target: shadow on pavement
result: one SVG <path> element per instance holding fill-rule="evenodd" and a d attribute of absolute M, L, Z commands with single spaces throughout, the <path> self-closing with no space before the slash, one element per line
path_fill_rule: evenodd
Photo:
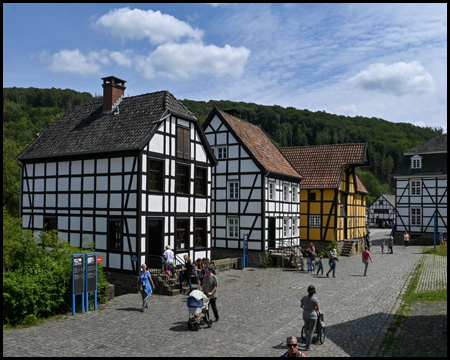
<path fill-rule="evenodd" d="M 115 310 L 126 311 L 132 311 L 139 312 L 141 311 L 141 307 L 137 308 L 133 308 L 130 307 L 126 308 L 119 308 Z"/>
<path fill-rule="evenodd" d="M 172 324 L 176 325 L 170 328 L 168 329 L 175 332 L 185 332 L 189 330 L 187 325 L 187 321 L 182 321 L 184 322 L 177 322 Z"/>

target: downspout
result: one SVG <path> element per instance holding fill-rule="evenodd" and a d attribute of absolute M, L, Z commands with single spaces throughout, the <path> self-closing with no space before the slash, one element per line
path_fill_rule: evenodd
<path fill-rule="evenodd" d="M 22 205 L 21 207 L 22 201 L 22 185 L 23 167 L 16 158 L 15 160 L 17 164 L 21 169 L 20 176 L 20 181 L 19 192 L 20 190 L 19 197 L 19 218 L 22 218 L 21 213 L 22 215 L 21 211 Z M 23 224 L 22 225 L 23 227 Z"/>
<path fill-rule="evenodd" d="M 266 196 L 265 183 L 264 178 L 268 178 L 269 172 L 270 171 L 266 170 L 266 173 L 262 179 L 262 184 L 261 188 L 263 192 L 263 202 L 264 208 L 262 222 L 262 227 L 264 230 L 263 240 L 264 248 L 264 253 L 266 250 L 266 243 L 268 248 L 268 240 L 266 236 Z"/>

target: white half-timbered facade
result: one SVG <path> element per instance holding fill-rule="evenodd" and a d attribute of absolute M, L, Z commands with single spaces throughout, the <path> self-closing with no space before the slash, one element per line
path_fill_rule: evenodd
<path fill-rule="evenodd" d="M 82 247 L 85 240 L 93 241 L 98 255 L 103 257 L 103 266 L 109 273 L 137 276 L 141 263 L 146 263 L 149 255 L 161 256 L 166 245 L 170 245 L 178 257 L 187 254 L 192 258 L 210 257 L 211 241 L 211 201 L 212 167 L 217 163 L 199 122 L 168 90 L 124 98 L 125 81 L 112 77 L 104 78 L 104 103 L 78 106 L 45 129 L 36 140 L 18 155 L 17 159 L 23 164 L 21 178 L 21 215 L 24 227 L 39 232 L 45 229 L 57 229 L 61 238 L 65 239 L 75 246 Z M 127 292 L 117 282 L 116 293 Z M 135 282 L 130 280 L 131 290 L 135 290 Z"/>
<path fill-rule="evenodd" d="M 213 213 L 212 218 L 212 248 L 215 256 L 242 256 L 243 234 L 248 234 L 248 246 L 250 262 L 257 261 L 257 257 L 268 248 L 274 248 L 300 245 L 299 226 L 300 182 L 302 178 L 292 167 L 276 146 L 259 127 L 242 120 L 236 110 L 222 111 L 214 108 L 203 125 L 205 133 L 218 161 L 218 165 L 213 169 L 212 186 Z"/>
<path fill-rule="evenodd" d="M 368 210 L 368 226 L 373 227 L 382 227 L 384 222 L 385 227 L 390 227 L 390 222 L 394 223 L 396 219 L 395 199 L 395 195 L 381 194 L 371 205 Z"/>
<path fill-rule="evenodd" d="M 397 215 L 395 233 L 396 240 L 403 240 L 402 235 L 407 230 L 413 240 L 431 245 L 430 239 L 434 238 L 434 218 L 436 214 L 437 224 L 437 232 L 447 233 L 447 134 L 444 134 L 425 143 L 412 148 L 404 152 L 404 157 L 397 170 L 393 176 L 396 182 L 396 203 Z"/>

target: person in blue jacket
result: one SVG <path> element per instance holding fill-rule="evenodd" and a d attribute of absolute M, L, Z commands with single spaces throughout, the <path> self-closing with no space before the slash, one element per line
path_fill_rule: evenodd
<path fill-rule="evenodd" d="M 143 286 L 141 293 L 143 301 L 141 312 L 143 312 L 148 306 L 147 300 L 148 298 L 152 293 L 152 288 L 156 288 L 151 277 L 151 275 L 147 268 L 146 264 L 142 264 L 141 268 L 140 281 L 140 282 Z M 150 285 L 151 282 L 151 287 Z"/>

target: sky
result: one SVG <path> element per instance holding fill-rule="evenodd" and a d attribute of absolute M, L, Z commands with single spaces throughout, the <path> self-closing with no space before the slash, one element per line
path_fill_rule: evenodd
<path fill-rule="evenodd" d="M 3 3 L 3 87 L 65 88 L 102 95 L 102 77 L 114 76 L 126 81 L 125 94 L 132 96 L 168 89 L 177 99 L 242 101 L 265 105 L 277 105 L 350 116 L 361 116 L 381 118 L 393 122 L 406 122 L 421 126 L 440 127 L 447 131 L 447 4 L 204 4 L 23 4 Z"/>

